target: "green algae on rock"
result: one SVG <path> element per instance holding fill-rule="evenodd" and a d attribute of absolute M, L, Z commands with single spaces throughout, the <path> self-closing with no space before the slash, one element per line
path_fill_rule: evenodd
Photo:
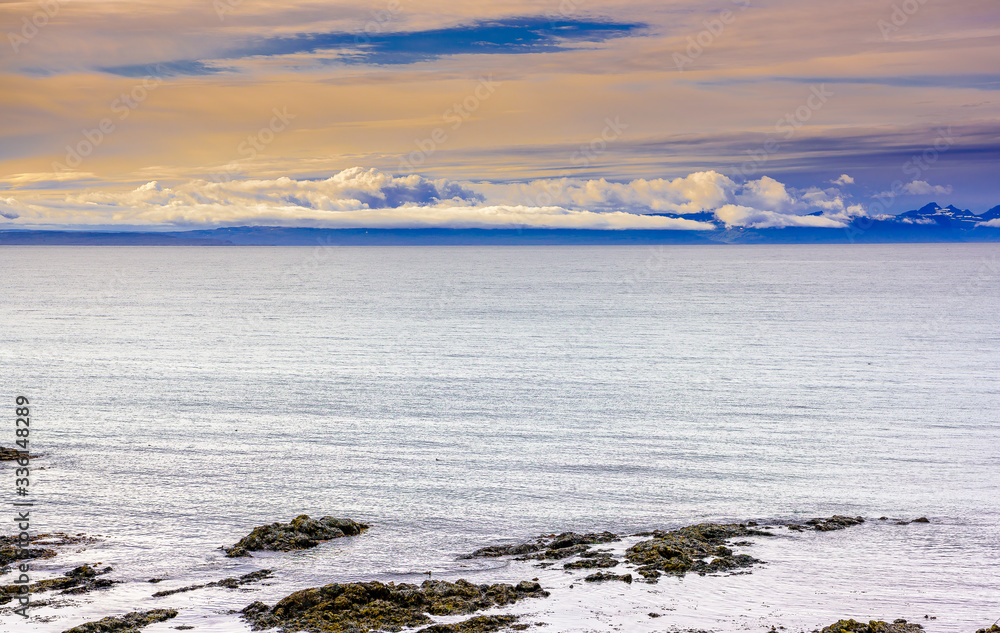
<path fill-rule="evenodd" d="M 0 537 L 0 567 L 5 567 L 17 561 L 50 558 L 54 557 L 58 554 L 55 550 L 46 548 L 22 548 L 13 544 L 14 537 Z"/>
<path fill-rule="evenodd" d="M 598 572 L 587 576 L 583 579 L 587 582 L 597 582 L 612 581 L 612 580 L 625 582 L 629 584 L 633 583 L 633 578 L 632 574 L 619 575 L 608 572 Z"/>
<path fill-rule="evenodd" d="M 111 566 L 99 570 L 89 565 L 82 565 L 68 572 L 62 577 L 47 579 L 36 582 L 28 586 L 28 591 L 33 594 L 49 591 L 59 591 L 63 594 L 80 594 L 87 593 L 96 589 L 101 589 L 110 587 L 119 582 L 98 577 L 112 571 Z M 17 595 L 22 589 L 23 585 L 14 584 L 0 587 L 3 592 L 9 595 Z"/>
<path fill-rule="evenodd" d="M 616 534 L 606 531 L 601 533 L 592 533 L 580 534 L 572 532 L 566 532 L 556 535 L 552 534 L 539 536 L 532 542 L 511 545 L 491 546 L 482 548 L 462 557 L 467 559 L 481 557 L 499 557 L 511 555 L 520 556 L 519 560 L 541 559 L 560 559 L 587 551 L 590 545 L 617 541 L 621 538 Z"/>
<path fill-rule="evenodd" d="M 610 568 L 619 565 L 619 561 L 606 553 L 597 553 L 587 552 L 582 554 L 580 559 L 563 565 L 563 569 L 589 569 Z"/>
<path fill-rule="evenodd" d="M 300 515 L 288 523 L 284 524 L 276 522 L 269 525 L 259 526 L 233 546 L 228 548 L 223 548 L 227 557 L 241 557 L 250 556 L 250 551 L 288 551 L 313 548 L 323 541 L 349 536 L 355 536 L 367 530 L 370 526 L 347 519 L 339 519 L 327 516 L 315 520 L 306 515 Z"/>
<path fill-rule="evenodd" d="M 110 616 L 98 621 L 86 623 L 67 630 L 62 633 L 137 633 L 144 627 L 151 624 L 168 620 L 177 616 L 178 612 L 172 609 L 155 609 L 150 611 L 140 612 L 134 612 L 121 616 Z"/>
<path fill-rule="evenodd" d="M 437 624 L 421 629 L 416 633 L 490 633 L 515 624 L 518 618 L 514 616 L 477 616 L 457 623 L 449 624 Z M 511 628 L 524 630 L 516 626 Z"/>
<path fill-rule="evenodd" d="M 917 633 L 922 631 L 923 627 L 919 624 L 909 623 L 903 619 L 896 619 L 892 624 L 882 621 L 872 621 L 865 623 L 851 619 L 849 620 L 842 620 L 813 633 Z"/>
<path fill-rule="evenodd" d="M 273 575 L 273 571 L 268 569 L 247 573 L 237 578 L 228 578 L 221 580 L 198 585 L 187 586 L 176 589 L 159 591 L 153 594 L 152 597 L 157 598 L 204 588 L 217 587 L 221 587 L 233 589 L 269 578 Z"/>
<path fill-rule="evenodd" d="M 787 529 L 795 531 L 803 531 L 809 529 L 817 531 L 834 531 L 843 529 L 864 523 L 864 517 L 851 517 L 835 515 L 828 518 L 814 518 L 807 521 L 802 525 L 789 525 Z"/>
<path fill-rule="evenodd" d="M 455 582 L 425 580 L 421 585 L 385 583 L 375 581 L 343 584 L 335 583 L 322 587 L 303 590 L 289 595 L 271 607 L 257 601 L 242 610 L 242 617 L 256 630 L 280 627 L 286 631 L 308 631 L 318 633 L 336 633 L 378 631 L 398 631 L 402 628 L 433 624 L 429 615 L 461 615 L 497 606 L 505 606 L 529 597 L 545 597 L 550 595 L 535 582 L 523 581 L 515 586 L 507 584 L 476 585 L 462 579 Z"/>
<path fill-rule="evenodd" d="M 772 536 L 770 532 L 755 529 L 747 524 L 722 524 L 704 523 L 667 532 L 655 531 L 641 536 L 653 535 L 653 539 L 639 542 L 626 551 L 626 560 L 638 567 L 637 571 L 653 583 L 663 572 L 680 576 L 693 571 L 702 575 L 749 567 L 762 561 L 745 554 L 735 555 L 725 544 L 732 538 L 750 536 Z"/>
<path fill-rule="evenodd" d="M 63 533 L 44 533 L 33 536 L 28 544 L 36 547 L 21 547 L 20 537 L 12 536 L 0 536 L 0 572 L 4 571 L 7 566 L 17 561 L 39 559 L 48 559 L 57 556 L 59 552 L 52 547 L 59 547 L 93 543 L 99 540 L 79 534 L 74 536 Z"/>
<path fill-rule="evenodd" d="M 1000 633 L 1000 627 L 995 622 L 991 627 L 977 630 L 976 633 Z"/>

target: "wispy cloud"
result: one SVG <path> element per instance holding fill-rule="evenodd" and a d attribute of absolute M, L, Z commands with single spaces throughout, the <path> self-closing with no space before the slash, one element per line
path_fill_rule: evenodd
<path fill-rule="evenodd" d="M 339 31 L 290 35 L 258 39 L 223 53 L 213 60 L 173 60 L 161 62 L 165 74 L 186 75 L 203 75 L 232 70 L 218 63 L 245 58 L 291 56 L 324 53 L 327 60 L 344 64 L 405 65 L 459 55 L 510 55 L 572 51 L 578 44 L 600 42 L 636 34 L 645 28 L 644 24 L 595 19 L 555 20 L 542 16 L 535 16 L 488 21 L 478 21 L 470 24 L 436 29 L 365 34 Z M 105 72 L 132 77 L 149 73 L 148 65 L 103 66 Z"/>

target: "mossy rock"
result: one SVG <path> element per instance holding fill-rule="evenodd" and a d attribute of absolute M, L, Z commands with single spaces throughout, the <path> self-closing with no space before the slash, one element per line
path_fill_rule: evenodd
<path fill-rule="evenodd" d="M 920 624 L 910 623 L 903 619 L 897 619 L 892 624 L 882 621 L 877 621 L 873 620 L 867 623 L 860 622 L 852 619 L 847 620 L 841 620 L 833 624 L 822 629 L 817 633 L 918 633 L 924 629 Z"/>
<path fill-rule="evenodd" d="M 98 621 L 86 623 L 67 630 L 62 633 L 137 633 L 144 627 L 157 622 L 162 622 L 177 616 L 178 612 L 172 609 L 155 609 L 150 611 L 140 612 L 134 612 L 121 616 L 111 616 Z"/>
<path fill-rule="evenodd" d="M 837 515 L 827 518 L 816 518 L 808 520 L 805 524 L 817 531 L 831 531 L 840 530 L 864 523 L 864 518 L 859 516 L 857 517 L 850 517 Z"/>
<path fill-rule="evenodd" d="M 463 557 L 467 559 L 481 557 L 520 556 L 519 560 L 536 560 L 553 559 L 557 560 L 587 551 L 590 545 L 617 541 L 621 538 L 616 534 L 607 531 L 599 533 L 590 533 L 580 534 L 572 532 L 565 532 L 557 535 L 553 534 L 539 536 L 534 541 L 526 543 L 485 547 Z"/>
<path fill-rule="evenodd" d="M 419 585 L 371 582 L 341 584 L 337 583 L 292 593 L 271 607 L 259 602 L 252 603 L 242 611 L 242 617 L 256 630 L 280 627 L 286 631 L 308 631 L 320 633 L 350 633 L 373 631 L 398 631 L 405 627 L 413 627 L 432 624 L 431 615 L 462 615 L 497 606 L 504 606 L 529 597 L 544 597 L 548 595 L 537 583 L 524 581 L 515 586 L 507 584 L 476 585 L 460 579 L 454 583 L 428 580 Z M 468 626 L 486 626 L 484 622 Z"/>
<path fill-rule="evenodd" d="M 155 598 L 163 597 L 179 593 L 187 592 L 205 588 L 216 587 L 222 587 L 232 589 L 237 589 L 245 585 L 255 583 L 269 578 L 273 576 L 273 571 L 268 569 L 248 573 L 236 578 L 233 577 L 203 584 L 193 585 L 183 587 L 175 589 L 158 591 L 151 596 Z"/>
<path fill-rule="evenodd" d="M 54 550 L 45 548 L 23 548 L 11 544 L 9 545 L 4 541 L 13 537 L 0 537 L 6 540 L 0 540 L 0 567 L 6 566 L 16 562 L 24 560 L 43 559 L 55 557 L 58 553 Z"/>
<path fill-rule="evenodd" d="M 592 569 L 611 568 L 619 565 L 619 561 L 607 554 L 602 554 L 604 555 L 584 557 L 572 562 L 563 565 L 563 569 Z"/>
<path fill-rule="evenodd" d="M 88 565 L 82 565 L 68 572 L 62 577 L 47 579 L 32 583 L 29 587 L 29 591 L 34 594 L 50 591 L 60 591 L 64 594 L 71 594 L 76 595 L 113 586 L 118 582 L 98 577 L 112 571 L 112 567 L 106 567 L 102 569 L 97 569 Z M 10 595 L 15 595 L 19 593 L 23 585 L 12 584 L 0 587 L 3 592 Z"/>
<path fill-rule="evenodd" d="M 256 528 L 232 547 L 224 548 L 227 557 L 241 557 L 250 556 L 249 551 L 290 551 L 311 548 L 326 540 L 358 535 L 368 529 L 368 525 L 349 520 L 326 516 L 315 520 L 306 515 L 300 515 L 288 523 L 282 524 L 277 522 Z"/>
<path fill-rule="evenodd" d="M 653 539 L 639 542 L 626 551 L 626 560 L 638 567 L 638 572 L 650 580 L 654 580 L 664 573 L 681 576 L 692 571 L 703 575 L 750 567 L 762 561 L 745 554 L 735 555 L 732 550 L 724 545 L 728 540 L 738 537 L 772 534 L 744 524 L 720 524 L 704 523 L 667 532 L 657 531 L 645 535 L 654 535 Z"/>
<path fill-rule="evenodd" d="M 436 624 L 419 630 L 417 633 L 491 633 L 515 624 L 518 619 L 516 616 L 477 616 L 458 623 L 448 624 Z"/>
<path fill-rule="evenodd" d="M 630 584 L 633 582 L 633 578 L 632 574 L 619 575 L 608 572 L 599 572 L 587 576 L 583 579 L 587 582 L 621 581 Z"/>

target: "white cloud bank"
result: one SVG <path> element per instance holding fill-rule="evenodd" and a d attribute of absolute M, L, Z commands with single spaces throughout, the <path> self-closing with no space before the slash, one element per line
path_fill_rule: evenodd
<path fill-rule="evenodd" d="M 418 175 L 395 176 L 378 170 L 355 167 L 321 180 L 299 180 L 287 178 L 220 181 L 194 180 L 168 186 L 154 180 L 128 191 L 84 190 L 56 200 L 0 198 L 0 214 L 12 224 L 45 225 L 165 225 L 175 227 L 199 227 L 253 225 L 307 226 L 341 228 L 384 228 L 395 227 L 645 229 L 710 230 L 720 227 L 845 227 L 853 217 L 865 214 L 862 206 L 850 203 L 838 187 L 797 190 L 767 176 L 741 184 L 715 171 L 696 172 L 682 178 L 610 182 L 604 179 L 547 179 L 505 184 L 430 180 Z"/>

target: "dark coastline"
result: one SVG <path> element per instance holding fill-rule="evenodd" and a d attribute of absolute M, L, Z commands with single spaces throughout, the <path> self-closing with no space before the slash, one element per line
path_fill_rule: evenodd
<path fill-rule="evenodd" d="M 850 226 L 845 229 L 792 227 L 768 229 L 723 229 L 712 231 L 554 229 L 370 228 L 341 229 L 255 226 L 167 232 L 133 232 L 42 230 L 0 230 L 0 245 L 121 246 L 360 246 L 448 245 L 455 246 L 492 245 L 718 245 L 741 244 L 851 244 L 1000 242 L 1000 228 L 986 227 L 970 228 L 877 221 Z"/>

